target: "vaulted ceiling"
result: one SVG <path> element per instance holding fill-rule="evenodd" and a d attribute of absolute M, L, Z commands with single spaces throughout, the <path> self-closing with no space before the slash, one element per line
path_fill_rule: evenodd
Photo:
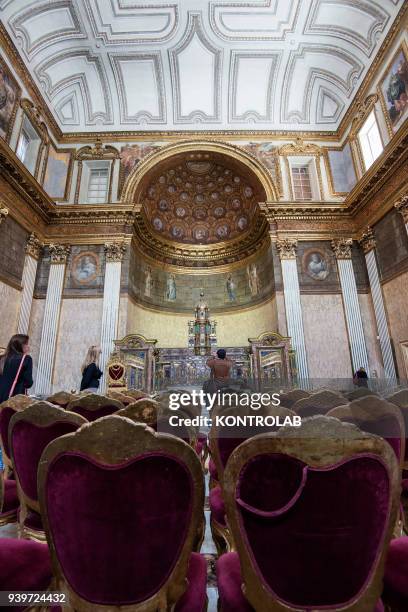
<path fill-rule="evenodd" d="M 62 131 L 168 130 L 336 130 L 391 26 L 405 0 L 168 0 L 145 0 L 35 0 L 0 0 L 0 18 L 18 49 L 24 63 L 42 92 Z"/>

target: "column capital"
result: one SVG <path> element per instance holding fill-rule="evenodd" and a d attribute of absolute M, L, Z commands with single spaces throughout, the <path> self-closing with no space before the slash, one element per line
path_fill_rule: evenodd
<path fill-rule="evenodd" d="M 408 223 L 408 193 L 404 195 L 396 202 L 395 202 L 394 206 L 402 215 L 405 223 Z"/>
<path fill-rule="evenodd" d="M 298 242 L 297 239 L 291 238 L 285 238 L 276 240 L 276 246 L 281 260 L 296 259 L 297 247 Z"/>
<path fill-rule="evenodd" d="M 358 241 L 362 248 L 365 254 L 369 253 L 371 250 L 375 249 L 376 245 L 376 241 L 373 230 L 369 227 L 367 227 L 365 231 L 362 234 L 359 240 Z"/>
<path fill-rule="evenodd" d="M 121 262 L 126 251 L 126 243 L 111 242 L 113 243 L 105 243 L 104 248 L 107 262 Z"/>
<path fill-rule="evenodd" d="M 51 259 L 51 264 L 65 264 L 69 255 L 71 247 L 67 245 L 55 244 L 52 243 L 48 245 L 49 250 Z"/>
<path fill-rule="evenodd" d="M 332 240 L 331 243 L 332 248 L 337 259 L 351 259 L 351 256 L 353 240 L 350 238 L 341 238 L 336 240 Z"/>
<path fill-rule="evenodd" d="M 38 239 L 34 233 L 31 233 L 27 240 L 25 249 L 26 253 L 35 259 L 39 259 L 42 250 L 45 245 Z"/>
<path fill-rule="evenodd" d="M 8 208 L 4 206 L 1 200 L 0 201 L 0 223 L 8 216 L 9 212 Z"/>

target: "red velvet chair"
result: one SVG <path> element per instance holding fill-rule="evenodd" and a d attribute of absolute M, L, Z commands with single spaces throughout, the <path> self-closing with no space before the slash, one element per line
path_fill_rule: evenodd
<path fill-rule="evenodd" d="M 12 471 L 12 466 L 10 457 L 10 453 L 8 445 L 8 431 L 10 420 L 15 413 L 23 410 L 36 401 L 25 395 L 17 395 L 0 404 L 0 434 L 2 453 L 3 464 L 4 464 L 5 477 L 8 477 Z"/>
<path fill-rule="evenodd" d="M 408 609 L 408 536 L 404 536 L 391 541 L 387 556 L 384 578 L 384 588 L 383 597 L 384 601 L 389 607 L 392 612 L 406 612 Z"/>
<path fill-rule="evenodd" d="M 16 478 L 21 507 L 19 517 L 20 533 L 23 537 L 40 541 L 46 541 L 41 518 L 38 497 L 37 472 L 42 452 L 51 441 L 58 437 L 74 431 L 87 422 L 84 418 L 79 415 L 44 401 L 33 404 L 21 412 L 15 414 L 10 421 L 9 430 L 9 447 Z"/>
<path fill-rule="evenodd" d="M 228 521 L 238 553 L 229 553 L 221 557 L 217 564 L 218 587 L 221 612 L 257 611 L 286 612 L 317 609 L 368 612 L 382 609 L 381 597 L 385 558 L 398 511 L 400 476 L 394 452 L 383 439 L 361 431 L 355 427 L 324 415 L 304 420 L 300 428 L 286 428 L 271 434 L 262 434 L 241 444 L 230 457 L 224 475 L 224 494 Z"/>
<path fill-rule="evenodd" d="M 316 415 L 324 415 L 336 406 L 348 404 L 348 400 L 341 394 L 335 391 L 334 391 L 324 389 L 312 394 L 308 397 L 300 399 L 293 404 L 291 408 L 294 412 L 303 418 L 310 417 Z"/>
<path fill-rule="evenodd" d="M 59 406 L 63 408 L 67 408 L 68 404 L 79 396 L 65 391 L 59 391 L 48 397 L 45 400 L 55 405 Z"/>
<path fill-rule="evenodd" d="M 17 521 L 19 506 L 19 499 L 17 493 L 17 482 L 13 479 L 4 479 L 3 470 L 0 470 L 0 527 L 10 523 L 13 523 Z"/>
<path fill-rule="evenodd" d="M 211 513 L 211 527 L 213 538 L 219 554 L 233 548 L 233 542 L 225 518 L 225 507 L 222 492 L 225 466 L 231 454 L 237 446 L 250 437 L 265 431 L 274 431 L 278 428 L 273 426 L 269 428 L 250 426 L 238 426 L 234 427 L 218 425 L 216 419 L 218 415 L 228 416 L 246 413 L 255 414 L 261 416 L 271 416 L 283 418 L 294 416 L 294 412 L 284 407 L 262 406 L 259 410 L 251 412 L 249 408 L 241 411 L 235 407 L 215 407 L 212 412 L 213 424 L 210 431 L 210 440 L 211 456 L 214 462 L 220 485 L 210 487 L 209 501 Z"/>
<path fill-rule="evenodd" d="M 83 395 L 72 401 L 67 405 L 67 410 L 77 413 L 84 417 L 87 421 L 91 422 L 99 418 L 113 414 L 125 407 L 120 401 L 107 397 L 93 393 L 89 393 Z"/>
<path fill-rule="evenodd" d="M 203 513 L 204 485 L 201 465 L 193 449 L 178 438 L 157 434 L 147 427 L 120 416 L 112 415 L 92 423 L 74 433 L 55 440 L 45 448 L 39 468 L 39 499 L 58 587 L 67 593 L 70 606 L 79 612 L 95 609 L 101 612 L 121 606 L 127 611 L 169 609 L 179 612 L 201 612 L 206 609 L 206 562 L 204 557 L 190 551 Z"/>
<path fill-rule="evenodd" d="M 53 579 L 49 549 L 47 545 L 42 543 L 22 539 L 12 538 L 0 538 L 0 591 L 24 591 L 28 592 L 53 590 Z M 23 606 L 7 607 L 0 607 L 1 612 L 12 610 L 18 612 L 40 610 L 40 608 L 35 608 Z"/>

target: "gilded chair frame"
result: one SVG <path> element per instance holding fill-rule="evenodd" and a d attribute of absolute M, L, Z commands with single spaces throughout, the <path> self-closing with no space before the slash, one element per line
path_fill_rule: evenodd
<path fill-rule="evenodd" d="M 311 393 L 305 390 L 301 389 L 292 389 L 287 392 L 280 394 L 281 407 L 291 408 L 295 403 L 297 401 L 301 399 L 309 397 Z"/>
<path fill-rule="evenodd" d="M 98 604 L 98 612 L 151 612 L 171 610 L 186 590 L 186 578 L 189 560 L 202 516 L 204 501 L 204 480 L 200 462 L 194 450 L 185 442 L 172 436 L 158 434 L 145 425 L 135 423 L 130 419 L 114 415 L 110 415 L 88 424 L 77 431 L 54 440 L 44 451 L 39 468 L 39 500 L 48 544 L 50 549 L 52 566 L 58 590 L 67 594 L 68 602 L 67 610 L 78 612 L 94 612 L 95 605 L 82 598 L 69 586 L 59 562 L 49 522 L 46 500 L 46 483 L 49 466 L 57 456 L 63 453 L 82 453 L 89 458 L 99 463 L 112 466 L 121 464 L 146 453 L 162 452 L 168 455 L 172 455 L 188 469 L 193 483 L 193 493 L 192 514 L 185 541 L 178 560 L 168 578 L 158 592 L 145 601 L 136 604 L 117 606 Z"/>
<path fill-rule="evenodd" d="M 76 409 L 81 408 L 85 409 L 90 412 L 97 411 L 105 406 L 116 406 L 118 411 L 124 408 L 124 405 L 118 400 L 94 393 L 88 393 L 81 396 L 73 400 L 68 404 L 67 409 L 69 411 L 76 412 Z"/>
<path fill-rule="evenodd" d="M 388 443 L 379 437 L 364 433 L 354 426 L 326 416 L 316 416 L 304 420 L 300 427 L 281 428 L 278 432 L 261 434 L 244 442 L 234 451 L 229 459 L 224 476 L 224 488 L 226 512 L 239 556 L 244 584 L 242 588 L 246 598 L 255 610 L 267 610 L 271 612 L 298 612 L 300 608 L 291 606 L 278 600 L 272 593 L 256 572 L 256 566 L 241 529 L 239 512 L 235 499 L 236 486 L 242 469 L 255 456 L 267 453 L 277 453 L 288 455 L 305 463 L 312 468 L 324 468 L 360 454 L 377 456 L 385 465 L 389 475 L 390 489 L 388 523 L 385 530 L 381 549 L 363 593 L 348 604 L 341 607 L 342 612 L 372 612 L 381 596 L 384 568 L 388 547 L 397 516 L 399 505 L 400 476 L 394 452 Z"/>
<path fill-rule="evenodd" d="M 295 402 L 291 407 L 294 412 L 303 418 L 307 418 L 314 415 L 305 414 L 308 408 L 316 407 L 326 411 L 322 415 L 327 413 L 331 409 L 340 405 L 348 404 L 350 402 L 341 393 L 327 389 L 323 389 Z"/>
<path fill-rule="evenodd" d="M 50 403 L 46 401 L 39 401 L 22 411 L 15 414 L 10 421 L 8 433 L 8 440 L 11 453 L 11 459 L 14 466 L 14 456 L 12 442 L 12 436 L 14 427 L 21 421 L 27 422 L 40 427 L 46 427 L 58 423 L 71 423 L 80 427 L 87 423 L 86 419 L 80 415 L 73 412 L 70 412 L 59 406 Z M 17 489 L 20 502 L 19 527 L 19 532 L 22 537 L 39 541 L 44 542 L 46 537 L 36 530 L 32 530 L 24 525 L 28 509 L 33 510 L 40 515 L 40 508 L 39 501 L 31 498 L 24 492 L 21 486 L 17 470 L 14 470 L 17 484 Z"/>
<path fill-rule="evenodd" d="M 332 409 L 327 413 L 327 416 L 336 418 L 342 421 L 350 417 L 357 421 L 356 425 L 358 426 L 358 422 L 374 422 L 383 417 L 389 416 L 394 418 L 398 423 L 401 432 L 400 449 L 400 468 L 402 469 L 404 465 L 405 449 L 405 423 L 400 409 L 395 405 L 377 396 L 368 395 L 361 398 L 354 400 L 348 404 L 339 406 Z"/>
<path fill-rule="evenodd" d="M 408 412 L 408 389 L 402 389 L 390 395 L 385 398 L 387 401 L 396 405 L 402 410 L 407 410 Z"/>
<path fill-rule="evenodd" d="M 134 401 L 116 413 L 118 416 L 122 416 L 130 419 L 135 422 L 144 424 L 152 428 L 156 425 L 160 408 L 160 404 L 156 401 L 149 398 L 144 398 Z"/>
<path fill-rule="evenodd" d="M 36 402 L 38 400 L 34 400 L 28 396 L 22 394 L 18 394 L 0 404 L 0 412 L 5 408 L 11 408 L 17 413 L 24 410 L 29 406 Z M 3 441 L 0 436 L 0 441 L 2 453 L 2 458 L 4 466 L 4 477 L 7 478 L 13 469 L 12 460 L 7 454 L 4 447 Z M 10 423 L 9 421 L 8 432 L 10 427 Z"/>
<path fill-rule="evenodd" d="M 64 391 L 59 391 L 46 398 L 46 401 L 63 408 L 67 407 L 69 403 L 78 397 L 75 394 Z"/>

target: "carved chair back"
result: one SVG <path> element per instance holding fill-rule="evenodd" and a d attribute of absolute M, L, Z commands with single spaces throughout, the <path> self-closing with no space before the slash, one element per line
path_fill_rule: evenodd
<path fill-rule="evenodd" d="M 67 406 L 67 410 L 74 412 L 81 415 L 90 422 L 102 417 L 113 414 L 125 406 L 120 401 L 101 395 L 93 393 L 89 393 L 79 397 L 79 398 L 71 401 Z"/>
<path fill-rule="evenodd" d="M 341 394 L 335 391 L 327 390 L 320 390 L 319 392 L 313 393 L 308 397 L 299 400 L 294 403 L 291 408 L 294 412 L 303 418 L 319 415 L 327 414 L 328 411 L 337 406 L 347 404 L 348 400 Z"/>

